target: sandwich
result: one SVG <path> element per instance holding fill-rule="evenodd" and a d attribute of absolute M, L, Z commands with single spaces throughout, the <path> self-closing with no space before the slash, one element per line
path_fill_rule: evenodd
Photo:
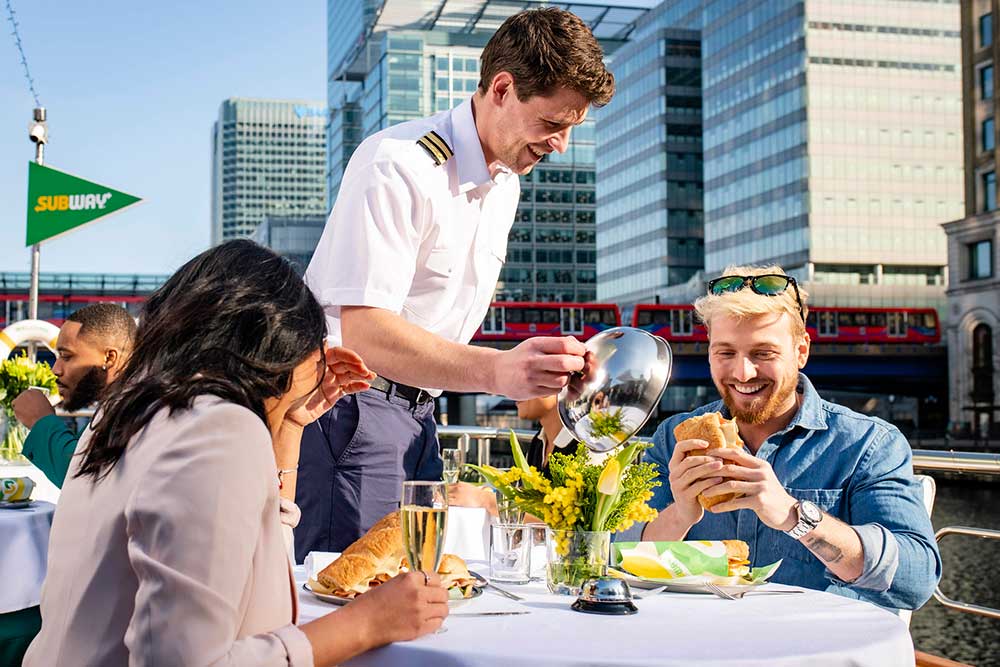
<path fill-rule="evenodd" d="M 382 518 L 363 536 L 346 548 L 340 556 L 318 574 L 315 581 L 310 581 L 310 586 L 314 592 L 352 599 L 385 582 L 408 569 L 403 545 L 400 516 L 398 510 Z M 464 560 L 454 554 L 444 554 L 438 568 L 438 572 L 449 591 L 459 591 L 458 597 L 469 597 L 477 580 L 470 574 Z"/>
<path fill-rule="evenodd" d="M 722 540 L 725 546 L 728 563 L 729 576 L 736 578 L 748 577 L 750 574 L 749 547 L 747 543 L 741 540 Z"/>
<path fill-rule="evenodd" d="M 745 445 L 739 436 L 735 420 L 725 420 L 718 411 L 689 418 L 676 426 L 673 431 L 676 441 L 691 439 L 698 439 L 706 441 L 709 446 L 705 449 L 692 450 L 688 455 L 703 455 L 713 449 L 729 448 L 740 449 Z M 729 501 L 742 495 L 730 493 L 718 496 L 710 496 L 698 495 L 698 500 L 702 507 L 706 509 L 718 504 Z"/>
<path fill-rule="evenodd" d="M 404 552 L 399 511 L 388 514 L 381 519 L 364 535 L 345 549 L 339 558 L 322 570 L 317 576 L 319 586 L 315 587 L 316 592 L 331 594 L 341 597 L 353 598 L 390 579 L 400 573 Z"/>

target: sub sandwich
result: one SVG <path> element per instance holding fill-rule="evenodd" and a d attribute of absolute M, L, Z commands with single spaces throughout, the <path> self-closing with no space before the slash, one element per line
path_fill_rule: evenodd
<path fill-rule="evenodd" d="M 692 439 L 705 440 L 709 446 L 705 449 L 691 450 L 687 455 L 705 455 L 709 450 L 727 448 L 742 449 L 744 444 L 739 435 L 735 420 L 725 420 L 719 412 L 713 412 L 689 418 L 676 426 L 673 431 L 676 441 Z M 702 507 L 706 509 L 741 496 L 742 494 L 731 493 L 717 496 L 706 496 L 699 494 L 697 498 Z"/>

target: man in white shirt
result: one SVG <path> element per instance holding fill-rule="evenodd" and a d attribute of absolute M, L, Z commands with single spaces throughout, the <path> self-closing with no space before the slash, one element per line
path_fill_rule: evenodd
<path fill-rule="evenodd" d="M 326 311 L 330 343 L 354 348 L 378 375 L 370 391 L 345 398 L 304 432 L 296 500 L 304 513 L 296 534 L 296 556 L 301 561 L 310 550 L 340 551 L 398 504 L 403 479 L 440 479 L 441 465 L 433 417 L 433 397 L 444 391 L 493 393 L 519 399 L 553 394 L 566 384 L 569 374 L 584 368 L 585 347 L 573 338 L 534 338 L 506 351 L 467 345 L 488 309 L 506 253 L 507 238 L 520 196 L 518 175 L 528 173 L 546 153 L 566 151 L 572 128 L 583 122 L 590 106 L 604 106 L 614 93 L 614 77 L 605 69 L 600 44 L 577 16 L 555 7 L 520 12 L 506 20 L 482 52 L 480 86 L 473 97 L 450 111 L 390 127 L 366 139 L 356 150 L 345 172 L 341 190 L 305 278 Z"/>

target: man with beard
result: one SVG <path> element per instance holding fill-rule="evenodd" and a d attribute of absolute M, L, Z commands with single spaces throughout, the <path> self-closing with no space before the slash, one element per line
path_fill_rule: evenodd
<path fill-rule="evenodd" d="M 73 412 L 96 403 L 102 391 L 120 373 L 133 346 L 136 330 L 136 323 L 124 308 L 110 303 L 99 303 L 86 306 L 72 313 L 60 329 L 57 341 L 57 359 L 53 367 L 65 411 Z M 44 393 L 36 389 L 28 389 L 20 394 L 12 404 L 15 417 L 31 431 L 24 443 L 22 453 L 38 467 L 56 486 L 61 487 L 79 438 L 55 412 Z"/>
<path fill-rule="evenodd" d="M 748 543 L 753 568 L 784 559 L 772 581 L 834 592 L 891 608 L 917 609 L 930 597 L 941 575 L 941 562 L 919 483 L 913 476 L 910 446 L 895 426 L 821 399 L 802 370 L 808 359 L 811 343 L 805 327 L 807 293 L 779 268 L 728 267 L 693 306 L 708 330 L 711 377 L 723 400 L 666 420 L 658 428 L 645 458 L 659 467 L 661 483 L 649 505 L 662 511 L 655 520 L 617 536 L 621 540 L 706 540 L 739 539 Z M 673 428 L 689 417 L 718 411 L 726 418 L 734 418 L 745 448 L 713 449 L 698 455 L 688 453 L 707 447 L 705 440 L 674 440 Z M 696 498 L 738 494 L 705 510 Z"/>

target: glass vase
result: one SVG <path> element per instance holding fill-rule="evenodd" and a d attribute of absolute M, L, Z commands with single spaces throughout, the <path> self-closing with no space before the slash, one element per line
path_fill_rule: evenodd
<path fill-rule="evenodd" d="M 0 465 L 22 465 L 30 462 L 21 454 L 23 443 L 29 431 L 20 423 L 9 409 L 3 407 L 0 411 Z"/>
<path fill-rule="evenodd" d="M 546 549 L 547 555 L 546 580 L 549 591 L 555 594 L 578 596 L 583 583 L 589 579 L 606 574 L 610 556 L 611 531 L 587 531 L 546 529 Z"/>

